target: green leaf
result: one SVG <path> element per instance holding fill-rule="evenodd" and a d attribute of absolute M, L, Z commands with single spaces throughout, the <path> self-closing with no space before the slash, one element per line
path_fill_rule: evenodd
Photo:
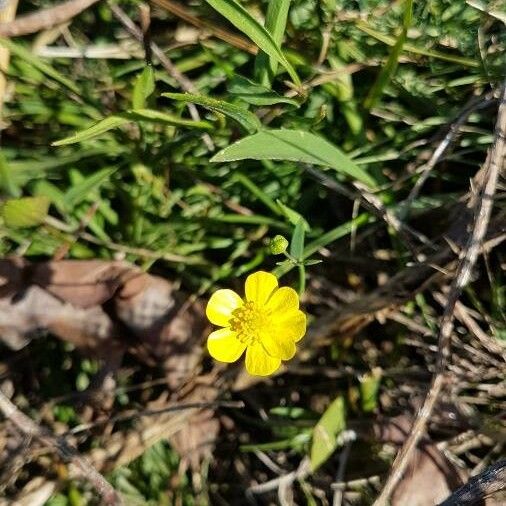
<path fill-rule="evenodd" d="M 92 126 L 84 130 L 77 132 L 73 135 L 52 143 L 53 146 L 59 146 L 68 145 L 89 140 L 94 138 L 108 131 L 123 125 L 127 123 L 130 120 L 122 115 L 112 115 L 96 123 Z"/>
<path fill-rule="evenodd" d="M 147 121 L 157 123 L 163 123 L 178 126 L 185 126 L 203 129 L 212 129 L 212 124 L 205 121 L 195 121 L 182 118 L 166 113 L 149 109 L 136 109 L 128 112 L 107 117 L 88 128 L 75 133 L 74 135 L 59 140 L 52 143 L 53 146 L 59 146 L 68 145 L 90 140 L 107 132 L 131 122 Z"/>
<path fill-rule="evenodd" d="M 272 37 L 276 44 L 281 47 L 283 37 L 285 30 L 291 0 L 277 0 L 269 2 L 265 22 L 265 27 Z M 278 61 L 262 51 L 257 56 L 255 63 L 255 75 L 259 82 L 269 87 L 276 73 L 277 69 Z"/>
<path fill-rule="evenodd" d="M 403 47 L 405 51 L 411 52 L 415 54 L 419 54 L 441 60 L 469 67 L 479 67 L 480 65 L 478 61 L 472 59 L 438 51 L 420 48 L 411 44 L 405 43 Z M 387 45 L 392 46 L 396 45 L 396 39 L 376 30 L 363 20 L 354 23 L 357 28 Z"/>
<path fill-rule="evenodd" d="M 161 95 L 178 101 L 194 103 L 202 106 L 214 112 L 218 112 L 227 116 L 238 122 L 246 130 L 250 133 L 260 130 L 262 126 L 259 120 L 255 115 L 244 108 L 230 103 L 201 95 L 196 95 L 188 93 L 165 93 Z"/>
<path fill-rule="evenodd" d="M 77 94 L 80 94 L 80 90 L 72 81 L 67 78 L 22 46 L 8 39 L 0 38 L 0 45 L 6 48 L 15 56 L 23 60 L 48 77 L 61 84 Z"/>
<path fill-rule="evenodd" d="M 49 207 L 49 200 L 44 197 L 24 197 L 20 198 L 7 200 L 2 206 L 1 213 L 6 226 L 12 228 L 24 228 L 36 226 L 42 224 L 47 215 Z"/>
<path fill-rule="evenodd" d="M 8 195 L 12 197 L 19 197 L 21 194 L 21 189 L 18 184 L 17 184 L 13 174 L 12 169 L 0 150 L 0 189 Z"/>
<path fill-rule="evenodd" d="M 310 231 L 311 229 L 308 222 L 301 216 L 301 214 L 284 204 L 281 200 L 277 199 L 276 203 L 282 213 L 289 221 L 289 222 L 295 226 L 301 219 L 303 222 L 305 232 L 306 231 Z"/>
<path fill-rule="evenodd" d="M 324 463 L 332 454 L 337 446 L 337 435 L 344 430 L 346 425 L 345 409 L 345 405 L 343 397 L 339 396 L 330 404 L 314 428 L 311 448 L 310 453 L 310 458 L 312 471 L 314 471 Z"/>
<path fill-rule="evenodd" d="M 176 126 L 183 126 L 201 129 L 213 129 L 213 124 L 207 121 L 198 121 L 182 118 L 172 114 L 151 109 L 136 109 L 123 114 L 125 117 L 132 121 L 143 121 L 166 124 Z"/>
<path fill-rule="evenodd" d="M 153 69 L 151 65 L 147 65 L 137 77 L 134 85 L 132 97 L 132 109 L 141 109 L 145 108 L 147 98 L 155 91 L 155 81 Z"/>
<path fill-rule="evenodd" d="M 332 168 L 338 172 L 344 173 L 372 187 L 376 185 L 375 180 L 338 148 L 322 137 L 302 130 L 280 129 L 282 130 L 265 130 L 244 138 L 217 153 L 210 161 L 215 162 L 226 162 L 246 159 L 265 160 L 287 160 L 323 166 Z"/>
<path fill-rule="evenodd" d="M 300 80 L 291 64 L 288 61 L 278 45 L 269 32 L 256 21 L 246 9 L 233 0 L 205 0 L 210 5 L 227 19 L 232 24 L 251 39 L 260 49 L 284 66 L 290 75 L 293 81 L 297 85 L 301 85 Z"/>
<path fill-rule="evenodd" d="M 378 395 L 382 377 L 382 372 L 381 368 L 374 368 L 371 372 L 366 374 L 359 378 L 360 384 L 360 393 L 362 409 L 366 413 L 374 411 L 376 409 L 378 402 Z"/>
<path fill-rule="evenodd" d="M 300 107 L 296 100 L 282 96 L 266 87 L 256 83 L 241 76 L 235 76 L 231 82 L 229 89 L 230 94 L 240 99 L 249 104 L 260 106 L 267 106 L 281 103 L 285 103 L 296 107 Z"/>
<path fill-rule="evenodd" d="M 111 175 L 116 172 L 117 168 L 105 168 L 86 178 L 70 188 L 65 194 L 64 201 L 67 208 L 71 208 L 89 197 L 90 193 L 100 187 L 104 182 L 108 181 Z"/>
<path fill-rule="evenodd" d="M 373 108 L 381 96 L 384 89 L 395 73 L 398 65 L 398 61 L 407 38 L 408 31 L 411 25 L 413 10 L 413 0 L 406 0 L 405 5 L 405 9 L 402 30 L 394 46 L 391 48 L 389 56 L 385 65 L 382 69 L 370 90 L 364 102 L 364 109 L 369 110 Z"/>
<path fill-rule="evenodd" d="M 295 227 L 292 237 L 290 247 L 290 255 L 300 262 L 303 258 L 305 230 L 304 229 L 304 219 L 300 218 Z"/>

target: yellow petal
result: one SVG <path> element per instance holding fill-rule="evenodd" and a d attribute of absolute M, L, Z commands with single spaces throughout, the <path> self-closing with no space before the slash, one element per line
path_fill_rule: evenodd
<path fill-rule="evenodd" d="M 232 316 L 232 312 L 243 304 L 242 299 L 233 291 L 229 289 L 219 289 L 211 297 L 206 308 L 206 314 L 211 323 L 224 327 L 228 325 L 229 321 Z"/>
<path fill-rule="evenodd" d="M 264 349 L 261 344 L 257 343 L 247 347 L 246 355 L 246 369 L 250 375 L 267 376 L 275 372 L 280 367 L 281 363 L 280 359 L 269 356 Z"/>
<path fill-rule="evenodd" d="M 299 298 L 297 292 L 293 288 L 289 287 L 281 287 L 272 294 L 266 305 L 272 312 L 275 319 L 276 317 L 276 313 L 284 313 L 290 310 L 297 310 L 299 307 Z"/>
<path fill-rule="evenodd" d="M 282 360 L 290 360 L 294 356 L 296 351 L 296 347 L 293 339 L 287 338 L 282 334 L 278 335 L 267 334 L 261 338 L 261 342 L 263 346 L 267 352 L 270 356 L 278 358 Z"/>
<path fill-rule="evenodd" d="M 209 336 L 207 342 L 207 347 L 210 354 L 213 358 L 219 361 L 229 363 L 233 362 L 239 359 L 247 346 L 236 338 L 236 333 L 228 328 L 224 328 L 213 332 Z"/>
<path fill-rule="evenodd" d="M 273 329 L 274 330 L 273 335 L 275 335 L 277 339 L 281 341 L 286 340 L 290 340 L 296 342 L 302 338 L 306 332 L 306 314 L 299 310 L 291 310 L 275 319 Z"/>
<path fill-rule="evenodd" d="M 254 302 L 261 306 L 265 304 L 271 295 L 273 291 L 277 288 L 278 284 L 277 278 L 273 274 L 262 271 L 259 271 L 248 276 L 245 283 L 245 288 L 246 300 Z"/>

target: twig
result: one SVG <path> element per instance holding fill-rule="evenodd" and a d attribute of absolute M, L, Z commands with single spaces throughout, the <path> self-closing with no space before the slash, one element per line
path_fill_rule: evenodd
<path fill-rule="evenodd" d="M 80 472 L 81 476 L 91 484 L 101 496 L 103 501 L 102 504 L 112 506 L 118 506 L 123 504 L 123 502 L 115 490 L 95 468 L 77 452 L 77 450 L 69 444 L 62 437 L 58 437 L 54 435 L 47 429 L 38 425 L 34 421 L 19 410 L 0 389 L 0 410 L 8 420 L 9 420 L 20 430 L 25 434 L 29 436 L 37 439 L 46 446 L 55 450 L 62 458 L 75 466 Z"/>
<path fill-rule="evenodd" d="M 345 443 L 339 457 L 339 463 L 338 470 L 336 474 L 336 484 L 342 484 L 343 481 L 352 443 L 356 440 L 356 434 L 353 430 L 342 432 L 340 438 L 345 441 Z M 332 487 L 334 490 L 332 506 L 341 506 L 343 499 L 345 487 L 344 483 L 342 486 L 338 486 Z"/>
<path fill-rule="evenodd" d="M 0 24 L 0 37 L 16 37 L 33 33 L 50 28 L 68 21 L 99 1 L 100 0 L 70 0 L 49 8 L 37 10 L 37 11 L 20 17 L 13 21 L 4 24 Z"/>
<path fill-rule="evenodd" d="M 493 94 L 489 93 L 483 97 L 474 97 L 470 100 L 451 125 L 448 131 L 443 139 L 436 148 L 428 162 L 418 168 L 417 172 L 422 174 L 416 182 L 402 206 L 402 213 L 404 218 L 408 214 L 413 202 L 418 196 L 433 169 L 443 156 L 458 133 L 463 124 L 465 123 L 472 112 L 487 105 Z"/>
<path fill-rule="evenodd" d="M 447 303 L 441 320 L 438 341 L 438 354 L 435 372 L 429 390 L 408 438 L 399 452 L 394 462 L 389 476 L 380 494 L 373 506 L 384 506 L 403 474 L 424 431 L 445 381 L 445 372 L 451 349 L 451 337 L 453 329 L 454 312 L 456 304 L 464 287 L 468 281 L 475 263 L 488 227 L 499 173 L 504 167 L 506 140 L 506 82 L 501 97 L 496 125 L 495 140 L 485 163 L 486 173 L 486 180 L 478 197 L 475 206 L 476 211 L 472 231 L 460 259 L 450 290 Z"/>
<path fill-rule="evenodd" d="M 485 498 L 489 497 L 499 491 L 504 490 L 506 481 L 506 460 L 501 460 L 487 469 L 482 473 L 472 478 L 464 485 L 452 493 L 453 494 L 438 506 L 460 506 L 481 504 Z"/>
<path fill-rule="evenodd" d="M 307 172 L 316 178 L 323 184 L 332 190 L 344 195 L 352 200 L 360 199 L 361 203 L 366 209 L 385 221 L 394 230 L 401 236 L 412 251 L 415 256 L 414 248 L 411 242 L 410 235 L 422 243 L 422 244 L 432 246 L 431 241 L 425 236 L 404 223 L 393 213 L 383 205 L 380 198 L 372 193 L 363 185 L 359 183 L 353 183 L 356 192 L 343 185 L 329 177 L 320 170 L 316 168 L 307 166 L 305 168 Z"/>
<path fill-rule="evenodd" d="M 184 91 L 195 92 L 196 89 L 192 82 L 177 68 L 156 43 L 151 40 L 149 44 L 153 53 L 158 59 L 167 72 L 178 82 Z M 144 35 L 142 31 L 118 5 L 109 0 L 108 4 L 113 14 L 123 25 L 128 32 L 140 43 L 144 45 Z M 196 121 L 200 121 L 200 116 L 194 104 L 189 103 L 188 109 L 192 118 Z M 209 150 L 214 150 L 214 145 L 209 135 L 205 133 L 202 138 Z"/>
<path fill-rule="evenodd" d="M 261 494 L 273 491 L 284 485 L 288 483 L 292 483 L 296 480 L 305 478 L 308 474 L 310 470 L 310 466 L 309 459 L 305 458 L 301 462 L 297 470 L 291 472 L 284 475 L 263 483 L 257 485 L 253 485 L 248 488 L 248 492 L 255 494 Z"/>
<path fill-rule="evenodd" d="M 229 408 L 244 408 L 244 403 L 241 401 L 215 401 L 213 402 L 198 402 L 190 403 L 168 406 L 164 408 L 156 409 L 152 410 L 148 409 L 141 411 L 136 411 L 128 413 L 121 413 L 115 416 L 106 419 L 79 425 L 69 430 L 68 433 L 76 435 L 75 434 L 86 431 L 101 425 L 108 423 L 114 423 L 122 421 L 127 421 L 138 418 L 150 416 L 154 416 L 166 413 L 188 410 L 201 409 L 213 409 L 226 407 Z"/>

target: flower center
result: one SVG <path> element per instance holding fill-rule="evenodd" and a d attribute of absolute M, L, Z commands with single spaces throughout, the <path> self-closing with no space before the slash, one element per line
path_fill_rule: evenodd
<path fill-rule="evenodd" d="M 243 305 L 232 312 L 232 317 L 230 321 L 230 328 L 237 333 L 237 337 L 243 344 L 251 345 L 259 341 L 261 332 L 269 323 L 269 315 L 267 311 L 259 307 L 252 301 L 246 301 Z"/>

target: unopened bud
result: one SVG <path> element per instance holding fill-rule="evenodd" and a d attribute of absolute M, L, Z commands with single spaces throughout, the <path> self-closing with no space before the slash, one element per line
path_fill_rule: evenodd
<path fill-rule="evenodd" d="M 284 253 L 288 247 L 289 243 L 287 239 L 281 235 L 277 235 L 272 239 L 271 240 L 269 246 L 270 250 L 273 255 L 278 255 Z"/>

